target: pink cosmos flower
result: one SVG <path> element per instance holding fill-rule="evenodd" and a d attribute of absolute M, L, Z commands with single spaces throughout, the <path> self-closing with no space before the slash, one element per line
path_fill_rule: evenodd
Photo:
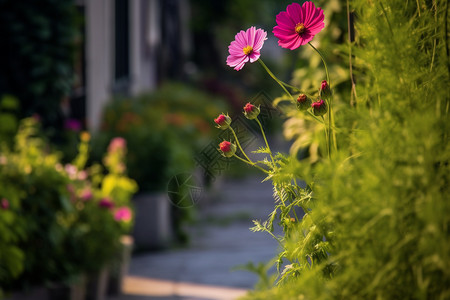
<path fill-rule="evenodd" d="M 293 50 L 311 41 L 315 35 L 321 31 L 324 27 L 324 17 L 323 10 L 320 8 L 315 6 L 312 2 L 308 1 L 301 6 L 297 3 L 293 3 L 287 6 L 286 10 L 279 13 L 276 17 L 277 26 L 274 27 L 273 32 L 275 36 L 279 39 L 278 43 L 281 47 Z"/>
<path fill-rule="evenodd" d="M 119 208 L 118 208 L 114 215 L 114 219 L 117 221 L 122 221 L 127 222 L 131 221 L 132 217 L 132 213 L 129 207 L 124 206 Z"/>
<path fill-rule="evenodd" d="M 231 67 L 238 71 L 244 67 L 245 63 L 249 62 L 252 63 L 259 59 L 260 55 L 260 51 L 264 43 L 267 38 L 267 32 L 261 29 L 257 29 L 253 26 L 245 31 L 242 30 L 235 35 L 235 40 L 231 42 L 228 48 L 230 54 L 227 58 L 227 65 Z"/>

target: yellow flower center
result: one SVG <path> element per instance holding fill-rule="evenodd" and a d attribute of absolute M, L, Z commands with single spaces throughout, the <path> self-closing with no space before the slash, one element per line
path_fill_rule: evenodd
<path fill-rule="evenodd" d="M 247 45 L 247 46 L 243 48 L 243 53 L 246 55 L 248 55 L 252 53 L 253 49 L 251 46 Z"/>
<path fill-rule="evenodd" d="M 298 23 L 295 27 L 295 32 L 300 35 L 300 34 L 304 33 L 305 29 L 306 29 L 303 23 Z"/>

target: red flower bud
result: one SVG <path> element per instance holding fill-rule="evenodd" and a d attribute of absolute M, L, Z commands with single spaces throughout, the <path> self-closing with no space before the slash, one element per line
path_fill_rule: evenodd
<path fill-rule="evenodd" d="M 308 109 L 311 105 L 311 99 L 304 94 L 300 94 L 297 99 L 297 108 L 302 111 L 304 111 Z"/>
<path fill-rule="evenodd" d="M 221 151 L 223 156 L 228 157 L 230 157 L 234 155 L 236 151 L 236 146 L 228 141 L 224 141 L 219 144 L 220 151 Z"/>
<path fill-rule="evenodd" d="M 252 104 L 251 103 L 247 103 L 244 107 L 244 114 L 246 118 L 251 120 L 252 119 L 256 119 L 260 112 L 260 109 Z"/>
<path fill-rule="evenodd" d="M 231 123 L 231 118 L 227 115 L 221 114 L 213 121 L 217 124 L 217 128 L 219 128 L 223 130 L 227 129 L 230 125 Z"/>
<path fill-rule="evenodd" d="M 319 100 L 319 101 L 312 103 L 311 106 L 313 108 L 313 112 L 315 116 L 323 116 L 327 111 L 327 106 L 325 101 L 323 100 Z"/>
<path fill-rule="evenodd" d="M 332 94 L 331 91 L 330 87 L 325 79 L 321 82 L 321 86 L 319 90 L 319 96 L 324 99 L 328 99 L 331 95 Z"/>

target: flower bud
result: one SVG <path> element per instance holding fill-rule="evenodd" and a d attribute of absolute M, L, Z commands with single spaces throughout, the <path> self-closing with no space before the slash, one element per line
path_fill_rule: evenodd
<path fill-rule="evenodd" d="M 252 104 L 251 103 L 247 103 L 244 107 L 244 114 L 246 118 L 251 120 L 257 118 L 257 117 L 260 113 L 260 109 Z"/>
<path fill-rule="evenodd" d="M 221 129 L 224 130 L 228 129 L 230 125 L 232 120 L 231 119 L 228 115 L 220 114 L 214 121 L 217 125 L 216 127 Z"/>
<path fill-rule="evenodd" d="M 224 141 L 219 144 L 220 151 L 221 151 L 223 156 L 227 157 L 231 157 L 235 154 L 236 150 L 236 145 L 233 144 L 228 141 Z"/>
<path fill-rule="evenodd" d="M 304 94 L 300 94 L 297 99 L 296 105 L 297 103 L 297 108 L 302 111 L 304 111 L 308 109 L 311 105 L 312 102 L 311 99 Z"/>
<path fill-rule="evenodd" d="M 321 86 L 319 90 L 319 97 L 321 97 L 323 99 L 327 99 L 332 95 L 330 87 L 325 79 L 321 82 Z"/>
<path fill-rule="evenodd" d="M 323 116 L 326 112 L 327 114 L 327 106 L 325 101 L 323 100 L 319 100 L 319 101 L 312 103 L 311 106 L 313 108 L 313 112 L 315 116 Z"/>

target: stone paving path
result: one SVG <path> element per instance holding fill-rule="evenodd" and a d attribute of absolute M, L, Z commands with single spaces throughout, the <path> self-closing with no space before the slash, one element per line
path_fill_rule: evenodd
<path fill-rule="evenodd" d="M 216 188 L 217 196 L 204 199 L 198 204 L 199 224 L 190 229 L 191 243 L 187 248 L 141 254 L 133 256 L 130 267 L 129 274 L 125 279 L 124 294 L 118 297 L 111 297 L 109 300 L 213 300 L 231 300 L 243 295 L 254 286 L 258 279 L 256 275 L 247 271 L 232 269 L 238 266 L 246 264 L 251 261 L 256 264 L 260 262 L 267 262 L 273 258 L 277 250 L 277 242 L 265 233 L 253 233 L 248 229 L 253 226 L 252 219 L 258 219 L 265 220 L 273 208 L 272 187 L 270 182 L 260 183 L 263 178 L 257 175 L 240 179 L 221 179 Z"/>

